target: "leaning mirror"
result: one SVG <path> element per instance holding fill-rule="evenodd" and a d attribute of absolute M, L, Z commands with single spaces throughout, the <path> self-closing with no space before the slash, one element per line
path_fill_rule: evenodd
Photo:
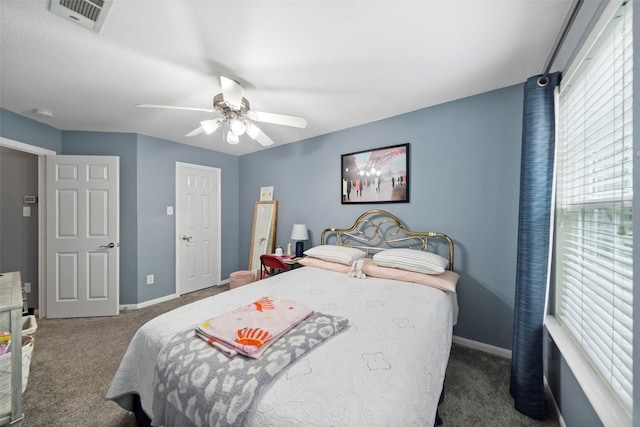
<path fill-rule="evenodd" d="M 261 267 L 260 262 L 260 255 L 267 253 L 273 253 L 275 246 L 276 225 L 277 215 L 277 201 L 256 201 L 254 209 L 254 214 L 250 253 L 249 270 L 258 273 Z"/>

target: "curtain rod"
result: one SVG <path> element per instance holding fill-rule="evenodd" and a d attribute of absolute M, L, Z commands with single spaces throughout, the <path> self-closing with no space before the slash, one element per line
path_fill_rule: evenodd
<path fill-rule="evenodd" d="M 551 53 L 546 62 L 543 75 L 538 79 L 538 83 L 540 86 L 544 86 L 549 82 L 547 77 L 554 62 L 568 34 L 570 29 L 574 22 L 579 10 L 583 4 L 583 0 L 576 0 L 572 11 L 565 23 L 558 39 Z"/>

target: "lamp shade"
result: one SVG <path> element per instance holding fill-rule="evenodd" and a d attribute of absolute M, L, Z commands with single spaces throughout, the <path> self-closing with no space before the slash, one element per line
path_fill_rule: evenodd
<path fill-rule="evenodd" d="M 231 120 L 230 119 L 229 125 L 230 129 L 235 135 L 239 136 L 245 133 L 245 125 L 239 120 L 235 118 Z"/>
<path fill-rule="evenodd" d="M 227 142 L 230 144 L 235 144 L 239 143 L 239 139 L 238 135 L 237 135 L 230 130 L 229 130 L 227 134 Z"/>
<path fill-rule="evenodd" d="M 306 225 L 302 224 L 295 224 L 294 223 L 292 232 L 291 237 L 292 240 L 300 241 L 309 239 L 308 232 Z"/>
<path fill-rule="evenodd" d="M 206 120 L 201 122 L 201 126 L 203 130 L 207 135 L 211 134 L 221 126 L 221 122 L 218 118 L 218 120 Z"/>

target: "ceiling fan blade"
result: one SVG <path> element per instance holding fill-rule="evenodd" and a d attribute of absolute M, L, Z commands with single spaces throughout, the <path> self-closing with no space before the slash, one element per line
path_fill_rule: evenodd
<path fill-rule="evenodd" d="M 233 80 L 223 76 L 220 76 L 220 78 L 223 96 L 224 101 L 228 103 L 232 107 L 238 110 L 241 108 L 244 89 L 240 84 Z"/>
<path fill-rule="evenodd" d="M 261 132 L 256 139 L 262 146 L 270 146 L 274 144 L 274 141 L 268 136 L 262 132 Z"/>
<path fill-rule="evenodd" d="M 196 136 L 202 133 L 204 130 L 201 125 L 199 127 L 190 132 L 185 135 L 185 137 L 191 137 Z"/>
<path fill-rule="evenodd" d="M 169 109 L 176 110 L 198 111 L 205 112 L 215 112 L 215 110 L 213 109 L 200 108 L 190 107 L 183 107 L 166 105 L 146 104 L 136 104 L 136 107 L 143 108 Z"/>
<path fill-rule="evenodd" d="M 307 121 L 305 118 L 281 114 L 260 112 L 251 110 L 253 111 L 249 111 L 247 115 L 252 119 L 262 122 L 283 125 L 295 127 L 300 128 L 305 128 L 307 125 Z"/>
<path fill-rule="evenodd" d="M 248 135 L 253 139 L 255 140 L 261 132 L 261 130 L 250 121 L 248 120 L 243 120 L 243 124 L 245 125 L 245 130 Z"/>
<path fill-rule="evenodd" d="M 260 143 L 261 145 L 266 146 L 274 145 L 274 141 L 260 130 L 257 126 L 250 121 L 244 120 L 245 129 L 247 134 L 253 139 Z"/>

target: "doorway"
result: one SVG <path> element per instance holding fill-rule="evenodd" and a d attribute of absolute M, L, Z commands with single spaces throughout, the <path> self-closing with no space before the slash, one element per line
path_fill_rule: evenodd
<path fill-rule="evenodd" d="M 38 306 L 38 284 L 38 206 L 37 202 L 38 182 L 38 156 L 33 154 L 20 151 L 0 146 L 0 272 L 19 271 L 25 292 L 26 302 L 25 307 L 32 310 Z"/>
<path fill-rule="evenodd" d="M 18 221 L 25 221 L 30 223 L 28 232 L 29 248 L 24 250 L 22 258 L 27 259 L 29 266 L 16 268 L 14 263 L 9 264 L 1 263 L 2 270 L 12 269 L 21 271 L 23 283 L 31 283 L 31 292 L 27 297 L 27 303 L 29 307 L 37 307 L 40 317 L 46 317 L 46 289 L 45 285 L 46 269 L 44 264 L 45 258 L 45 227 L 44 223 L 46 202 L 44 193 L 45 189 L 44 182 L 44 163 L 46 155 L 55 155 L 54 151 L 2 137 L 0 137 L 0 150 L 8 149 L 13 151 L 3 153 L 9 153 L 17 158 L 26 158 L 37 166 L 31 166 L 24 180 L 35 181 L 35 194 L 22 194 L 22 200 L 16 200 L 13 208 L 3 202 L 0 217 L 5 209 L 13 209 L 12 215 L 18 215 Z M 9 245 L 15 244 L 23 245 L 22 237 L 9 238 L 7 229 L 0 229 L 2 236 L 2 241 Z M 3 186 L 12 187 L 17 183 L 13 178 L 8 182 L 3 178 L 1 183 L 3 196 L 5 192 Z M 24 195 L 36 197 L 36 203 L 25 203 Z M 24 191 L 28 188 L 28 192 L 33 191 L 33 184 L 29 184 Z M 3 245 L 0 256 L 4 256 L 7 250 Z M 33 272 L 33 276 L 27 275 L 26 270 Z M 31 233 L 35 233 L 35 237 L 31 237 Z M 30 265 L 35 262 L 35 267 Z M 34 200 L 29 198 L 28 202 Z M 22 209 L 27 207 L 31 209 Z"/>

